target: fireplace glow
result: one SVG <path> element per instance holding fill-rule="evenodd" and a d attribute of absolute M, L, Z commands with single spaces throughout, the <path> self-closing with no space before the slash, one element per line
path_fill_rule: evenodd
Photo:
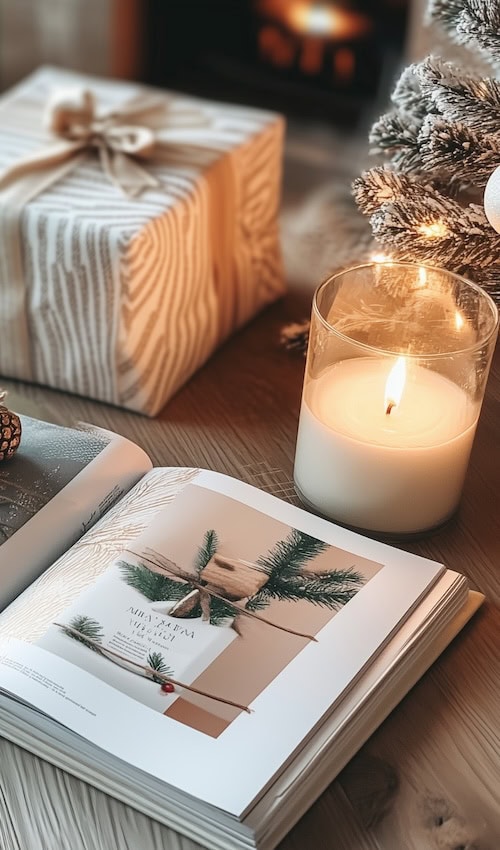
<path fill-rule="evenodd" d="M 357 45 L 373 29 L 373 22 L 368 15 L 350 8 L 334 0 L 255 0 L 257 12 L 262 21 L 257 35 L 260 55 L 266 62 L 281 70 L 293 69 L 308 77 L 329 79 L 332 85 L 344 88 L 350 84 L 356 73 Z"/>
<path fill-rule="evenodd" d="M 309 35 L 332 40 L 346 40 L 356 38 L 365 33 L 370 27 L 370 21 L 366 16 L 336 7 L 330 4 L 314 2 L 314 0 L 294 0 L 283 5 L 284 18 L 290 29 L 301 35 Z"/>
<path fill-rule="evenodd" d="M 260 54 L 263 58 L 270 62 L 278 68 L 289 68 L 295 62 L 296 49 L 294 45 L 287 36 L 275 27 L 270 25 L 261 27 L 258 34 L 258 42 Z"/>
<path fill-rule="evenodd" d="M 378 97 L 385 100 L 389 92 L 380 90 L 396 76 L 405 42 L 405 32 L 411 0 L 203 0 L 183 0 L 179 2 L 149 0 L 145 5 L 144 50 L 144 82 L 169 89 L 177 89 L 210 99 L 252 105 L 282 112 L 285 116 L 315 120 L 339 126 L 355 126 Z"/>
<path fill-rule="evenodd" d="M 324 35 L 329 36 L 336 30 L 335 12 L 323 6 L 312 4 L 309 8 L 305 9 L 303 15 L 305 19 L 302 24 L 302 29 L 313 35 Z"/>
<path fill-rule="evenodd" d="M 335 51 L 333 58 L 333 74 L 335 82 L 347 84 L 353 76 L 355 69 L 355 55 L 351 49 L 347 47 L 342 47 Z"/>

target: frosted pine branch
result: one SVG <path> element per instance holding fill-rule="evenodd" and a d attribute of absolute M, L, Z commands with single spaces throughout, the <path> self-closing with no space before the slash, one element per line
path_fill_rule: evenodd
<path fill-rule="evenodd" d="M 418 136 L 423 124 L 431 112 L 436 111 L 431 98 L 424 96 L 416 71 L 417 65 L 412 65 L 403 71 L 397 83 L 391 98 L 395 109 L 383 115 L 373 125 L 369 136 L 369 140 L 372 147 L 372 153 L 383 153 L 389 156 L 391 162 L 396 169 L 403 171 L 419 171 Z"/>
<path fill-rule="evenodd" d="M 456 34 L 457 40 L 471 47 L 478 47 L 485 58 L 498 65 L 500 61 L 500 3 L 495 0 L 464 0 L 462 10 L 456 21 Z"/>
<path fill-rule="evenodd" d="M 396 250 L 399 257 L 425 263 L 431 256 L 435 262 L 448 266 L 469 265 L 485 266 L 500 263 L 500 240 L 487 221 L 482 207 L 472 204 L 464 207 L 457 201 L 442 194 L 436 188 L 421 183 L 407 175 L 396 173 L 384 168 L 375 168 L 358 178 L 354 186 L 354 195 L 362 211 L 370 215 L 373 234 L 392 253 Z"/>
<path fill-rule="evenodd" d="M 493 170 L 500 164 L 500 137 L 489 134 L 483 134 L 461 123 L 450 124 L 438 119 L 429 119 L 419 134 L 413 159 L 422 171 L 437 174 L 449 180 L 480 188 L 484 187 Z"/>
<path fill-rule="evenodd" d="M 438 22 L 453 36 L 455 37 L 457 21 L 463 9 L 464 4 L 464 0 L 429 0 L 426 13 L 426 23 L 431 23 Z"/>
<path fill-rule="evenodd" d="M 469 275 L 470 279 L 475 280 L 484 288 L 488 291 L 491 296 L 498 302 L 500 302 L 500 265 L 499 263 L 478 269 L 471 269 Z"/>
<path fill-rule="evenodd" d="M 479 48 L 484 58 L 495 65 L 500 64 L 500 3 L 496 0 L 429 0 L 426 16 L 426 22 L 430 24 L 439 23 L 444 27 L 455 41 L 466 46 L 472 50 Z"/>
<path fill-rule="evenodd" d="M 371 215 L 385 203 L 397 201 L 404 198 L 409 202 L 429 199 L 433 206 L 436 214 L 444 216 L 449 215 L 460 216 L 462 208 L 457 202 L 444 196 L 429 184 L 423 184 L 408 175 L 393 171 L 386 167 L 376 167 L 364 173 L 353 182 L 353 191 L 356 202 L 364 214 Z"/>
<path fill-rule="evenodd" d="M 482 206 L 468 202 L 477 200 L 489 177 L 500 164 L 500 81 L 492 77 L 481 78 L 437 57 L 429 58 L 404 70 L 392 96 L 393 109 L 374 124 L 369 138 L 373 149 L 387 159 L 385 167 L 373 168 L 360 176 L 352 187 L 360 210 L 370 217 L 373 235 L 387 253 L 396 259 L 446 267 L 478 282 L 500 302 L 500 238 L 487 220 Z M 431 21 L 443 24 L 457 41 L 483 53 L 492 64 L 500 65 L 500 0 L 430 0 L 428 13 Z"/>
<path fill-rule="evenodd" d="M 361 212 L 366 215 L 372 215 L 384 203 L 390 201 L 404 193 L 404 188 L 407 178 L 395 174 L 385 167 L 378 167 L 362 173 L 353 183 L 353 192 L 354 198 Z"/>
<path fill-rule="evenodd" d="M 400 170 L 407 171 L 417 170 L 420 164 L 420 156 L 418 143 L 419 127 L 402 116 L 395 113 L 389 113 L 382 116 L 373 126 L 369 135 L 369 140 L 372 153 L 386 153 L 391 155 L 391 163 Z"/>
<path fill-rule="evenodd" d="M 441 117 L 449 122 L 461 122 L 484 133 L 497 133 L 500 126 L 500 83 L 491 78 L 477 78 L 465 75 L 454 65 L 433 57 L 429 57 L 418 65 L 416 70 L 424 92 L 430 96 Z"/>
<path fill-rule="evenodd" d="M 369 136 L 372 153 L 384 153 L 395 170 L 414 175 L 424 174 L 433 181 L 447 182 L 451 193 L 453 184 L 483 188 L 492 171 L 500 164 L 500 136 L 481 133 L 461 123 L 449 123 L 434 116 L 427 118 L 420 130 L 393 112 L 382 116 L 373 126 Z"/>
<path fill-rule="evenodd" d="M 391 96 L 391 100 L 394 105 L 400 114 L 402 113 L 416 124 L 421 124 L 430 112 L 434 112 L 435 109 L 431 95 L 427 91 L 424 95 L 417 72 L 418 65 L 414 64 L 409 66 L 402 72 Z"/>
<path fill-rule="evenodd" d="M 420 262 L 430 262 L 450 269 L 465 266 L 483 267 L 500 263 L 500 240 L 487 221 L 481 207 L 472 204 L 462 210 L 460 215 L 456 215 L 455 202 L 450 201 L 450 211 L 446 217 L 441 216 L 433 198 L 428 195 L 424 195 L 417 200 L 400 200 L 386 203 L 371 216 L 371 224 L 375 238 L 392 252 L 397 251 L 398 257 Z"/>

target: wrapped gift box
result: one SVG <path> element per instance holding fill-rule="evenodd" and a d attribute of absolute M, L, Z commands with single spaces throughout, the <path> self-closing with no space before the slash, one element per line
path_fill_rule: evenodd
<path fill-rule="evenodd" d="M 107 115 L 152 96 L 152 90 L 126 83 L 101 80 L 43 67 L 0 100 L 0 375 L 39 383 L 154 415 L 227 336 L 284 292 L 277 220 L 281 175 L 283 120 L 274 113 L 205 101 L 168 92 L 154 92 L 154 98 L 166 100 L 162 126 L 154 131 L 162 152 L 132 157 L 153 184 L 133 198 L 109 180 L 97 147 L 82 147 L 54 164 L 51 159 L 58 146 L 50 104 L 85 87 L 95 98 L 99 117 Z M 113 166 L 119 177 L 129 140 L 120 138 L 121 151 Z M 38 164 L 33 170 L 21 167 L 32 157 Z M 49 163 L 39 163 L 47 150 Z M 46 129 L 48 113 L 53 124 Z"/>

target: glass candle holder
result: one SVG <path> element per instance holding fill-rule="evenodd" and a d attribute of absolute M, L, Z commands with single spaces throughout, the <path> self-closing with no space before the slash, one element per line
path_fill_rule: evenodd
<path fill-rule="evenodd" d="M 482 288 L 448 271 L 406 263 L 387 262 L 362 265 L 334 275 L 321 284 L 314 297 L 294 471 L 296 489 L 302 501 L 326 517 L 361 530 L 401 536 L 420 533 L 441 525 L 454 513 L 460 500 L 498 329 L 498 311 L 493 301 Z"/>

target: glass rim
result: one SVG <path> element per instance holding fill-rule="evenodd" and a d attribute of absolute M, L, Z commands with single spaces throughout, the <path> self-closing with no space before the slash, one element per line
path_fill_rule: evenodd
<path fill-rule="evenodd" d="M 325 328 L 340 339 L 365 351 L 379 355 L 388 356 L 402 356 L 402 352 L 370 345 L 354 339 L 331 324 L 323 316 L 318 305 L 318 299 L 321 293 L 332 281 L 352 272 L 368 268 L 372 269 L 381 266 L 395 266 L 414 269 L 424 268 L 432 272 L 443 273 L 473 290 L 488 304 L 493 320 L 491 328 L 487 334 L 473 345 L 444 352 L 436 352 L 427 354 L 407 352 L 403 356 L 416 360 L 437 360 L 451 356 L 464 355 L 480 349 L 489 342 L 498 330 L 500 318 L 499 310 L 489 293 L 476 283 L 461 275 L 443 268 L 422 263 L 416 263 L 394 260 L 381 261 L 374 261 L 363 263 L 343 269 L 328 276 L 318 285 L 314 292 L 312 304 L 312 312 Z"/>

